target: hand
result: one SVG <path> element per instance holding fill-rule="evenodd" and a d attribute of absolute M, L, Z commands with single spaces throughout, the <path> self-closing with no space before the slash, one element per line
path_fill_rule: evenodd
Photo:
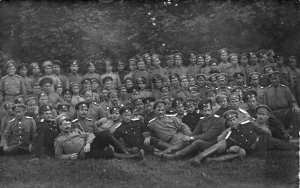
<path fill-rule="evenodd" d="M 230 147 L 227 151 L 229 153 L 237 153 L 240 149 L 240 147 L 238 146 L 234 146 Z"/>
<path fill-rule="evenodd" d="M 297 106 L 296 106 L 292 108 L 293 111 L 297 113 L 300 113 L 300 108 Z"/>
<path fill-rule="evenodd" d="M 150 145 L 151 137 L 146 137 L 144 140 L 144 145 L 149 146 Z"/>
<path fill-rule="evenodd" d="M 76 160 L 78 157 L 78 153 L 72 153 L 74 154 L 70 154 L 69 157 L 70 160 Z"/>
<path fill-rule="evenodd" d="M 189 141 L 193 140 L 192 137 L 188 136 L 186 136 L 186 135 L 182 137 L 182 140 L 185 141 Z"/>
<path fill-rule="evenodd" d="M 3 151 L 6 152 L 7 152 L 9 148 L 7 147 L 9 146 L 3 146 Z"/>
<path fill-rule="evenodd" d="M 85 153 L 91 152 L 90 151 L 90 143 L 88 143 L 83 147 L 85 148 L 83 148 Z"/>

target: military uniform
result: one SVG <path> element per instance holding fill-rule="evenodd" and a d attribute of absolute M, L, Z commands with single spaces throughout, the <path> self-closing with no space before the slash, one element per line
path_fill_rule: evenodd
<path fill-rule="evenodd" d="M 203 117 L 203 115 L 199 113 L 195 110 L 194 112 L 190 113 L 186 113 L 186 115 L 182 117 L 182 122 L 186 124 L 190 127 L 191 131 L 193 131 L 197 125 L 201 117 Z"/>
<path fill-rule="evenodd" d="M 56 137 L 60 134 L 60 128 L 56 125 L 54 120 L 47 120 L 41 119 L 40 122 L 37 122 L 37 135 L 35 138 L 33 145 L 33 149 L 35 157 L 40 157 L 41 155 L 54 156 L 55 152 L 54 151 L 54 141 Z"/>
<path fill-rule="evenodd" d="M 96 121 L 106 116 L 106 114 L 102 107 L 98 104 L 94 102 L 90 103 L 90 104 L 88 112 L 87 117 L 93 119 L 95 121 Z"/>
<path fill-rule="evenodd" d="M 10 100 L 14 100 L 17 96 L 22 95 L 25 97 L 26 97 L 26 90 L 25 86 L 24 79 L 18 75 L 17 76 L 16 74 L 11 76 L 7 75 L 1 78 L 0 83 L 0 103 L 3 102 L 5 102 Z"/>
<path fill-rule="evenodd" d="M 3 137 L 1 146 L 8 146 L 8 152 L 10 153 L 14 153 L 18 154 L 19 152 L 23 153 L 24 152 L 29 152 L 29 146 L 34 140 L 36 133 L 36 122 L 30 117 L 24 117 L 20 120 L 14 119 L 10 120 L 4 132 L 3 133 Z M 0 149 L 0 152 L 3 151 L 3 149 Z"/>
<path fill-rule="evenodd" d="M 78 129 L 83 132 L 95 133 L 96 131 L 96 127 L 93 120 L 88 118 L 83 118 L 85 119 L 80 118 L 78 119 L 74 119 L 72 122 L 72 128 L 74 129 Z"/>

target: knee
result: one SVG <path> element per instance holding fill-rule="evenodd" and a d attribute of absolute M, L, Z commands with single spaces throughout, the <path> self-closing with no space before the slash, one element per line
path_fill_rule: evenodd
<path fill-rule="evenodd" d="M 244 149 L 240 148 L 240 149 L 237 153 L 239 157 L 240 158 L 244 158 L 246 155 L 246 151 Z"/>

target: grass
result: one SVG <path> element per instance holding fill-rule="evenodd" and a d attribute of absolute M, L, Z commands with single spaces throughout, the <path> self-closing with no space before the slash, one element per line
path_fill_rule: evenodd
<path fill-rule="evenodd" d="M 41 159 L 37 161 L 29 162 L 30 156 L 4 157 L 0 157 L 0 187 L 86 187 L 175 187 L 207 187 L 250 188 L 271 187 L 275 188 L 284 187 L 299 187 L 296 183 L 296 176 L 298 172 L 298 161 L 294 158 L 283 159 L 280 155 L 275 158 L 264 160 L 249 157 L 243 160 L 236 160 L 229 162 L 204 164 L 200 167 L 192 167 L 188 160 L 176 161 L 168 161 L 157 158 L 153 156 L 147 156 L 144 161 L 122 160 L 98 160 L 66 161 L 51 159 Z"/>

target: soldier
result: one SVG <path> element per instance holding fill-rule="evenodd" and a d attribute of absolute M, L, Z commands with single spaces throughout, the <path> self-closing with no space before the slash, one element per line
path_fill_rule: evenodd
<path fill-rule="evenodd" d="M 177 92 L 181 90 L 179 79 L 179 75 L 178 74 L 174 74 L 170 76 L 171 84 L 171 91 L 170 93 L 172 98 L 176 98 Z"/>
<path fill-rule="evenodd" d="M 132 80 L 134 72 L 137 70 L 137 60 L 135 58 L 131 58 L 128 60 L 129 68 L 130 72 L 124 76 L 124 82 L 125 84 L 125 80 L 128 78 L 131 78 Z"/>
<path fill-rule="evenodd" d="M 233 110 L 229 110 L 224 114 L 224 118 L 226 122 L 230 127 L 223 132 L 218 138 L 218 143 L 212 146 L 201 153 L 191 160 L 192 165 L 199 166 L 204 159 L 217 153 L 223 153 L 227 150 L 228 151 L 234 151 L 234 153 L 230 153 L 223 157 L 223 160 L 234 159 L 232 158 L 243 157 L 247 154 L 253 154 L 259 157 L 265 157 L 268 151 L 272 150 L 287 151 L 296 151 L 297 147 L 287 142 L 273 138 L 266 134 L 266 132 L 249 121 L 240 122 L 238 118 L 238 113 Z"/>
<path fill-rule="evenodd" d="M 249 86 L 246 85 L 245 82 L 246 81 L 244 75 L 244 73 L 238 72 L 240 73 L 236 73 L 233 75 L 234 79 L 234 85 L 232 86 L 236 87 L 234 86 L 238 86 L 242 87 L 243 91 L 245 91 L 249 89 Z"/>
<path fill-rule="evenodd" d="M 144 98 L 153 96 L 152 92 L 148 89 L 146 89 L 146 81 L 144 77 L 139 77 L 138 79 L 137 77 L 136 84 L 140 89 L 140 92 L 141 98 Z"/>
<path fill-rule="evenodd" d="M 40 66 L 39 68 L 39 63 L 37 62 L 32 62 L 31 64 L 30 62 L 29 69 L 29 73 L 28 71 L 29 77 L 33 79 L 33 81 L 39 81 L 42 75 L 41 76 Z"/>
<path fill-rule="evenodd" d="M 38 96 L 37 98 L 38 100 L 38 105 L 39 107 L 45 104 L 49 104 L 49 97 L 47 93 L 43 91 L 41 91 Z"/>
<path fill-rule="evenodd" d="M 124 83 L 124 79 L 125 75 L 127 75 L 129 72 L 125 70 L 125 64 L 123 60 L 119 59 L 116 60 L 117 64 L 117 73 L 119 76 L 121 83 L 122 84 Z"/>
<path fill-rule="evenodd" d="M 188 91 L 190 94 L 190 99 L 194 100 L 195 101 L 194 103 L 195 107 L 200 103 L 198 102 L 202 102 L 204 100 L 204 96 L 202 99 L 200 94 L 199 91 L 199 87 L 196 85 L 191 85 L 188 87 Z"/>
<path fill-rule="evenodd" d="M 294 81 L 294 84 L 295 86 L 293 90 L 294 90 L 296 99 L 299 105 L 300 103 L 300 68 L 297 67 L 297 61 L 295 56 L 291 56 L 288 58 L 288 62 L 290 67 L 291 68 Z"/>
<path fill-rule="evenodd" d="M 14 119 L 15 117 L 15 113 L 13 109 L 14 103 L 13 101 L 10 101 L 6 102 L 3 106 L 5 111 L 2 117 L 1 122 L 1 130 L 0 134 L 2 137 L 2 135 L 6 128 L 10 120 Z"/>
<path fill-rule="evenodd" d="M 69 89 L 70 87 L 70 83 L 68 79 L 65 75 L 61 74 L 61 72 L 62 62 L 59 60 L 53 60 L 53 74 L 57 76 L 60 80 L 63 87 L 63 89 Z"/>
<path fill-rule="evenodd" d="M 75 108 L 76 110 L 77 115 L 77 119 L 74 119 L 72 122 L 72 128 L 74 129 L 78 129 L 83 132 L 86 132 L 93 133 L 97 132 L 97 128 L 93 119 L 87 118 L 88 112 L 90 107 L 89 102 L 85 101 L 82 101 L 77 104 Z"/>
<path fill-rule="evenodd" d="M 196 75 L 200 74 L 201 67 L 200 66 L 196 64 L 197 61 L 197 57 L 195 53 L 190 53 L 189 56 L 189 66 L 187 67 L 188 69 L 188 73 L 189 75 L 198 76 Z"/>
<path fill-rule="evenodd" d="M 257 100 L 257 92 L 254 90 L 250 89 L 243 93 L 243 100 L 247 105 L 247 112 L 251 117 L 256 119 L 256 108 L 258 105 L 259 104 Z"/>
<path fill-rule="evenodd" d="M 120 85 L 118 92 L 119 92 L 119 98 L 118 96 L 120 103 L 120 104 L 124 106 L 128 104 L 131 97 L 131 96 L 127 91 L 127 89 L 125 85 Z"/>
<path fill-rule="evenodd" d="M 175 64 L 174 55 L 169 55 L 167 56 L 166 57 L 166 63 L 167 65 L 166 70 L 168 74 L 168 76 L 169 76 L 175 73 L 175 69 L 174 64 Z"/>
<path fill-rule="evenodd" d="M 196 77 L 193 75 L 187 75 L 188 79 L 189 86 L 190 85 L 196 85 Z"/>
<path fill-rule="evenodd" d="M 30 153 L 32 149 L 32 144 L 34 139 L 36 135 L 36 122 L 32 119 L 34 118 L 24 116 L 26 112 L 26 106 L 23 104 L 16 104 L 12 107 L 15 113 L 15 118 L 9 121 L 9 122 L 6 128 L 3 133 L 2 143 L 0 149 L 0 155 L 7 154 L 17 155 Z"/>
<path fill-rule="evenodd" d="M 236 73 L 242 72 L 244 75 L 244 80 L 246 80 L 246 74 L 244 68 L 242 68 L 242 67 L 238 65 L 238 54 L 234 53 L 233 53 L 229 55 L 229 61 L 231 64 L 231 66 L 227 68 L 226 72 L 228 76 L 228 81 L 230 86 L 232 81 L 233 83 L 234 81 L 233 75 Z"/>
<path fill-rule="evenodd" d="M 52 111 L 52 107 L 48 105 L 44 105 L 40 107 L 40 115 L 42 119 L 39 119 L 41 120 L 37 122 L 37 134 L 34 140 L 33 145 L 33 149 L 34 157 L 41 157 L 46 156 L 50 157 L 54 156 L 55 152 L 54 151 L 54 142 L 55 138 L 59 135 L 60 131 L 59 127 L 55 122 L 54 115 Z"/>
<path fill-rule="evenodd" d="M 191 130 L 191 131 L 195 131 L 194 130 L 200 119 L 203 115 L 197 112 L 196 107 L 195 105 L 196 101 L 190 98 L 189 98 L 184 102 L 185 108 L 187 111 L 187 113 L 182 117 L 182 121 L 183 123 L 188 125 Z"/>
<path fill-rule="evenodd" d="M 162 83 L 162 77 L 158 75 L 156 75 L 152 78 L 153 88 L 152 90 L 153 96 L 156 100 L 159 100 L 161 97 L 161 93 L 160 88 L 161 88 L 163 84 Z"/>
<path fill-rule="evenodd" d="M 148 53 L 144 53 L 142 56 L 142 58 L 145 63 L 146 69 L 150 70 L 152 73 L 153 65 L 152 67 L 153 61 L 151 54 L 147 52 Z"/>
<path fill-rule="evenodd" d="M 109 114 L 111 114 L 107 117 L 102 118 L 95 123 L 96 124 L 97 132 L 101 132 L 106 131 L 110 132 L 112 135 L 115 132 L 116 128 L 120 126 L 122 121 L 121 118 L 120 111 L 121 107 L 119 106 L 114 106 L 109 109 Z"/>
<path fill-rule="evenodd" d="M 108 145 L 113 145 L 116 151 L 123 149 L 121 145 L 112 135 L 105 131 L 100 133 L 95 134 L 91 133 L 83 132 L 79 131 L 78 129 L 74 130 L 71 129 L 71 123 L 67 116 L 63 115 L 57 117 L 57 121 L 59 126 L 61 130 L 61 134 L 57 137 L 54 144 L 55 152 L 56 157 L 61 159 L 70 160 L 76 160 L 77 158 L 82 159 L 89 157 L 96 159 L 101 159 L 99 158 L 108 159 L 114 157 L 120 159 L 128 159 L 132 158 L 139 159 L 143 159 L 143 153 L 128 154 L 127 150 L 125 154 L 121 153 L 117 153 L 112 150 Z"/>
<path fill-rule="evenodd" d="M 223 48 L 219 50 L 218 53 L 220 60 L 221 61 L 219 65 L 219 69 L 221 73 L 226 73 L 228 68 L 231 67 L 231 63 L 229 62 L 228 61 L 228 50 L 225 48 Z"/>
<path fill-rule="evenodd" d="M 63 87 L 62 85 L 56 85 L 54 88 L 54 92 L 58 94 L 60 98 L 61 97 L 62 99 L 62 95 Z"/>
<path fill-rule="evenodd" d="M 206 82 L 207 78 L 206 75 L 202 74 L 198 74 L 200 75 L 197 75 L 196 80 L 197 78 L 197 84 L 199 87 L 199 95 L 201 99 L 204 99 L 206 91 L 209 89 L 210 89 L 207 84 L 207 80 Z"/>
<path fill-rule="evenodd" d="M 228 86 L 227 75 L 224 73 L 220 73 L 216 75 L 216 77 L 219 87 L 217 90 L 217 93 L 226 92 L 224 93 L 230 94 L 232 89 L 232 87 Z"/>
<path fill-rule="evenodd" d="M 99 83 L 100 81 L 100 74 L 99 74 L 95 72 L 96 68 L 95 63 L 94 61 L 90 61 L 87 63 L 87 67 L 88 71 L 87 73 L 83 75 L 82 79 L 89 78 L 89 79 L 93 79 L 93 78 L 97 80 Z"/>
<path fill-rule="evenodd" d="M 264 87 L 260 86 L 260 73 L 256 72 L 251 72 L 253 73 L 250 73 L 248 77 L 249 77 L 249 84 L 250 88 L 248 89 L 254 89 L 256 91 L 257 95 L 258 102 L 261 103 L 263 102 L 263 99 Z"/>
<path fill-rule="evenodd" d="M 135 80 L 139 77 L 143 76 L 145 78 L 146 84 L 146 88 L 149 89 L 151 88 L 151 78 L 152 80 L 151 73 L 146 69 L 145 62 L 143 60 L 139 60 L 141 61 L 138 61 L 137 66 L 138 66 L 138 70 L 136 70 L 133 74 L 133 80 Z"/>
<path fill-rule="evenodd" d="M 170 86 L 166 85 L 164 85 L 160 88 L 160 92 L 161 92 L 159 99 L 160 98 L 167 96 L 171 96 L 170 90 L 171 90 Z"/>
<path fill-rule="evenodd" d="M 294 81 L 292 71 L 289 66 L 288 66 L 284 60 L 284 57 L 279 55 L 276 60 L 276 69 L 279 73 L 280 79 L 281 84 L 282 84 L 290 88 L 290 89 L 293 93 L 294 85 Z"/>
<path fill-rule="evenodd" d="M 156 116 L 155 111 L 153 108 L 155 100 L 153 97 L 148 97 L 143 99 L 142 100 L 143 104 L 144 102 L 144 111 L 142 116 L 143 116 L 145 126 L 146 125 L 148 125 L 149 121 L 155 117 Z"/>
<path fill-rule="evenodd" d="M 125 82 L 125 86 L 126 86 L 128 92 L 128 89 L 132 88 L 134 86 L 134 82 L 132 78 L 127 78 L 123 81 Z"/>
<path fill-rule="evenodd" d="M 220 105 L 220 107 L 215 113 L 215 114 L 221 116 L 219 117 L 223 117 L 223 114 L 230 109 L 227 98 L 229 94 L 225 92 L 222 92 L 218 94 L 216 98 L 216 102 Z"/>
<path fill-rule="evenodd" d="M 215 74 L 220 73 L 219 65 L 217 64 L 219 64 L 217 60 L 214 58 L 212 58 L 209 63 L 210 66 L 210 70 L 207 75 L 209 75 L 207 76 Z"/>
<path fill-rule="evenodd" d="M 202 54 L 198 54 L 197 56 L 197 60 L 196 64 L 199 66 L 200 70 L 199 75 L 201 72 L 202 68 L 203 68 L 205 63 L 204 60 L 204 55 Z"/>
<path fill-rule="evenodd" d="M 179 76 L 180 77 L 184 75 L 187 75 L 188 73 L 188 68 L 184 67 L 183 67 L 182 63 L 183 65 L 182 54 L 180 53 L 176 53 L 174 54 L 175 64 L 175 68 L 174 73 L 178 74 Z"/>
<path fill-rule="evenodd" d="M 71 102 L 71 106 L 75 107 L 77 103 L 82 102 L 80 101 L 84 101 L 84 98 L 79 95 L 79 83 L 75 82 L 76 83 L 71 83 L 70 86 L 73 93 L 72 96 Z"/>
<path fill-rule="evenodd" d="M 240 95 L 236 94 L 237 93 L 233 93 L 228 96 L 228 98 L 229 106 L 231 110 L 235 110 L 238 114 L 238 117 L 241 122 L 247 120 L 251 119 L 251 117 L 247 112 L 247 111 L 241 108 L 241 99 Z"/>
<path fill-rule="evenodd" d="M 53 73 L 53 63 L 50 61 L 45 61 L 42 65 L 43 70 L 44 72 L 44 76 L 40 78 L 40 82 L 43 78 L 46 78 L 47 77 L 52 79 L 52 84 L 54 85 L 51 85 L 51 91 L 54 91 L 54 86 L 59 85 L 61 85 L 61 81 L 60 81 L 59 77 L 54 74 Z"/>
<path fill-rule="evenodd" d="M 70 66 L 69 65 L 70 69 L 70 72 L 67 78 L 68 78 L 70 84 L 73 83 L 81 83 L 82 80 L 82 76 L 78 73 L 79 65 L 79 61 L 77 60 L 72 60 Z"/>
<path fill-rule="evenodd" d="M 219 108 L 220 110 L 220 106 L 216 101 L 217 91 L 214 89 L 210 89 L 208 90 L 207 90 L 205 94 L 206 98 L 207 99 L 211 100 L 212 104 L 211 103 L 213 112 L 214 114 Z"/>
<path fill-rule="evenodd" d="M 152 59 L 153 67 L 151 71 L 151 77 L 153 77 L 155 75 L 160 75 L 161 77 L 165 77 L 163 76 L 167 75 L 167 73 L 166 69 L 162 68 L 161 65 L 161 55 L 157 54 L 153 54 L 151 57 Z"/>
<path fill-rule="evenodd" d="M 184 104 L 184 102 L 183 98 L 177 97 L 179 98 L 175 98 L 172 102 L 172 108 L 175 110 L 176 114 L 170 114 L 170 116 L 174 116 L 181 120 L 186 114 L 184 106 L 183 102 Z"/>
<path fill-rule="evenodd" d="M 92 101 L 92 91 L 90 90 L 86 90 L 83 94 L 84 100 L 89 103 L 87 115 L 87 118 L 89 118 L 95 121 L 96 121 L 106 116 L 106 114 L 102 107 L 98 104 Z M 78 106 L 76 104 L 75 108 L 77 112 L 78 110 Z"/>
<path fill-rule="evenodd" d="M 142 98 L 137 98 L 133 100 L 134 108 L 132 114 L 135 116 L 142 116 L 144 112 L 144 103 L 142 102 Z"/>
<path fill-rule="evenodd" d="M 92 78 L 91 81 L 91 85 L 92 91 L 96 93 L 100 96 L 101 90 L 99 82 L 96 78 Z M 101 101 L 101 98 L 100 99 Z"/>
<path fill-rule="evenodd" d="M 1 78 L 0 83 L 0 104 L 2 104 L 2 102 L 6 102 L 12 100 L 14 100 L 17 96 L 22 95 L 25 97 L 26 97 L 26 90 L 24 81 L 20 76 L 16 74 L 16 65 L 14 61 L 12 60 L 8 60 L 10 61 L 7 61 L 4 67 L 7 73 L 7 75 Z"/>
<path fill-rule="evenodd" d="M 113 79 L 112 84 L 112 89 L 117 89 L 121 84 L 120 78 L 119 75 L 111 71 L 113 71 L 113 63 L 112 59 L 108 58 L 107 57 L 104 61 L 105 65 L 105 72 L 106 70 L 105 74 L 102 75 L 101 74 L 100 79 L 102 82 L 103 83 L 102 79 L 108 76 L 109 76 Z"/>
<path fill-rule="evenodd" d="M 287 86 L 280 84 L 279 73 L 278 71 L 274 71 L 273 73 L 269 73 L 268 76 L 269 77 L 271 81 L 271 85 L 265 88 L 263 104 L 267 105 L 268 106 L 272 109 L 272 114 L 274 114 L 285 126 L 288 129 L 293 127 L 295 129 L 293 133 L 295 135 L 299 126 L 297 126 L 298 122 L 300 122 L 299 118 L 300 116 L 300 109 L 297 104 L 295 97 Z M 293 123 L 294 127 L 291 125 Z"/>
<path fill-rule="evenodd" d="M 211 57 L 210 53 L 206 53 L 204 56 L 204 64 L 201 70 L 201 74 L 208 75 L 210 74 L 208 73 L 212 70 L 211 69 L 210 65 Z"/>
<path fill-rule="evenodd" d="M 40 80 L 40 85 L 42 89 L 42 91 L 46 92 L 48 96 L 49 100 L 48 102 L 52 104 L 53 105 L 55 105 L 59 102 L 63 102 L 63 100 L 58 94 L 53 91 L 51 91 L 51 86 L 53 86 L 53 80 L 49 77 L 45 77 Z"/>
<path fill-rule="evenodd" d="M 246 71 L 249 65 L 248 63 L 249 63 L 248 57 L 247 53 L 241 53 L 239 57 L 239 59 L 240 57 L 239 62 L 242 68 Z M 248 73 L 244 74 L 247 75 L 247 74 Z"/>
<path fill-rule="evenodd" d="M 25 104 L 27 109 L 27 113 L 26 111 L 25 116 L 27 116 L 31 117 L 37 122 L 39 118 L 39 110 L 37 98 L 33 97 L 30 97 L 25 100 Z"/>
<path fill-rule="evenodd" d="M 258 72 L 258 67 L 257 69 L 258 63 L 258 59 L 256 53 L 252 52 L 250 52 L 249 55 L 249 63 L 250 61 L 248 68 L 245 70 L 247 75 L 248 75 L 252 72 Z"/>
<path fill-rule="evenodd" d="M 81 93 L 82 97 L 84 95 L 83 92 L 84 94 L 86 90 L 90 90 L 92 93 L 92 99 L 91 100 L 96 103 L 99 104 L 100 102 L 100 95 L 99 97 L 98 93 L 93 92 L 90 86 L 86 86 L 82 87 L 84 88 Z M 84 81 L 83 83 L 85 82 L 89 82 L 91 81 L 87 78 L 82 80 Z M 88 79 L 88 81 L 85 81 L 83 80 L 85 80 Z"/>
<path fill-rule="evenodd" d="M 70 106 L 70 104 L 66 103 L 58 103 L 56 107 L 58 115 L 63 114 L 65 114 L 72 119 L 75 119 L 77 114 L 76 115 L 76 111 L 74 107 Z"/>
<path fill-rule="evenodd" d="M 180 79 L 180 84 L 181 88 L 178 92 L 177 90 L 176 97 L 181 97 L 184 101 L 188 98 L 190 98 L 190 93 L 188 91 L 189 82 L 187 76 L 183 75 L 185 76 L 181 76 Z"/>
<path fill-rule="evenodd" d="M 33 93 L 33 87 L 32 89 L 33 83 L 33 78 L 28 77 L 27 73 L 28 73 L 27 65 L 23 64 L 20 64 L 17 69 L 17 74 L 21 76 L 24 81 L 24 83 L 26 90 L 26 94 L 28 95 L 32 95 Z"/>

